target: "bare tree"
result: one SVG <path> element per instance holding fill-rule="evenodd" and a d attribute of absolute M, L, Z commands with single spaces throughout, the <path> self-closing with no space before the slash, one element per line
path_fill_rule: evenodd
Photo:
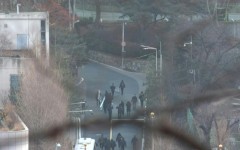
<path fill-rule="evenodd" d="M 12 43 L 8 35 L 3 33 L 4 34 L 0 34 L 0 51 L 4 50 L 8 50 L 12 48 Z"/>
<path fill-rule="evenodd" d="M 66 94 L 63 88 L 54 77 L 50 76 L 45 69 L 38 65 L 33 61 L 28 61 L 24 63 L 24 68 L 22 76 L 21 88 L 20 97 L 21 97 L 18 102 L 17 109 L 22 119 L 29 128 L 30 133 L 36 131 L 54 127 L 58 124 L 62 124 L 67 120 L 68 110 L 67 105 L 68 107 L 68 99 Z M 34 139 L 32 143 L 30 143 L 30 149 L 53 149 L 56 142 L 61 142 L 63 149 L 68 149 L 69 144 L 67 144 L 67 137 L 59 137 L 58 139 L 48 140 Z"/>

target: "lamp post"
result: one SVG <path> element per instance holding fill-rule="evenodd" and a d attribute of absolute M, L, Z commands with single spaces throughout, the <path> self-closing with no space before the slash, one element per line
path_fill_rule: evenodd
<path fill-rule="evenodd" d="M 223 145 L 221 144 L 218 145 L 218 150 L 223 150 Z"/>
<path fill-rule="evenodd" d="M 73 15 L 72 19 L 73 25 L 72 24 L 74 30 L 75 24 L 75 15 L 76 11 L 75 8 L 76 0 L 73 0 L 73 11 L 72 15 Z"/>
<path fill-rule="evenodd" d="M 153 121 L 155 117 L 155 113 L 153 112 L 150 113 L 152 128 L 153 126 Z M 152 150 L 154 150 L 154 142 L 153 129 L 152 132 Z"/>
<path fill-rule="evenodd" d="M 192 61 L 192 34 L 191 37 L 190 42 L 188 42 L 184 43 L 184 47 L 188 46 L 186 45 L 191 45 L 191 63 Z"/>
<path fill-rule="evenodd" d="M 15 6 L 17 6 L 17 14 L 19 14 L 19 6 L 21 6 L 21 4 L 19 3 Z"/>
<path fill-rule="evenodd" d="M 193 60 L 192 47 L 193 43 L 192 40 L 192 36 L 191 34 L 191 38 L 190 42 L 188 42 L 184 43 L 184 47 L 187 47 L 185 46 L 190 45 L 191 46 L 190 51 L 190 56 L 191 54 L 190 58 L 191 64 L 191 69 L 190 73 L 193 74 L 193 84 L 195 84 L 195 68 L 194 70 L 192 66 Z"/>
<path fill-rule="evenodd" d="M 156 60 L 155 67 L 156 75 L 157 77 L 157 48 L 144 45 L 139 45 L 145 50 L 155 50 L 156 52 L 155 58 Z M 160 54 L 161 54 L 161 53 L 160 52 Z M 160 66 L 161 68 L 161 65 Z M 160 71 L 161 71 L 161 70 L 160 69 Z"/>
<path fill-rule="evenodd" d="M 235 24 L 235 20 L 233 19 L 231 19 L 233 23 L 233 31 L 234 39 L 236 37 L 236 33 Z"/>
<path fill-rule="evenodd" d="M 125 38 L 124 40 L 125 36 L 125 24 L 127 23 L 123 22 L 122 25 L 122 43 L 121 41 L 122 51 L 121 50 L 122 59 L 121 68 L 124 69 L 123 65 L 124 63 L 124 54 L 126 51 L 125 52 L 124 48 L 126 45 Z"/>
<path fill-rule="evenodd" d="M 71 31 L 72 30 L 71 26 L 72 18 L 71 14 L 72 14 L 71 4 L 70 0 L 68 0 L 69 13 L 68 11 L 70 20 L 69 23 L 69 30 Z"/>
<path fill-rule="evenodd" d="M 161 40 L 160 42 L 160 47 L 159 51 L 160 55 L 160 62 L 159 60 L 160 65 L 159 63 L 160 69 L 160 78 L 162 75 L 162 71 L 163 67 L 162 60 L 162 49 Z"/>
<path fill-rule="evenodd" d="M 61 148 L 61 144 L 60 143 L 56 143 L 55 150 L 58 150 L 58 148 Z"/>
<path fill-rule="evenodd" d="M 73 22 L 73 29 L 75 29 L 75 24 L 79 22 L 79 20 L 77 20 Z"/>

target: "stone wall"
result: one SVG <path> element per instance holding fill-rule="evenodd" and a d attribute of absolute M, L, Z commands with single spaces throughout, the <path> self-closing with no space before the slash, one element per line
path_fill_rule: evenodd
<path fill-rule="evenodd" d="M 121 68 L 122 61 L 122 57 L 120 55 L 119 57 L 112 55 L 100 52 L 89 50 L 88 53 L 88 58 L 99 62 L 113 66 L 119 68 Z M 124 58 L 124 62 L 123 65 L 124 69 L 129 71 L 136 72 L 144 72 L 145 69 L 146 71 L 147 61 L 134 58 Z"/>

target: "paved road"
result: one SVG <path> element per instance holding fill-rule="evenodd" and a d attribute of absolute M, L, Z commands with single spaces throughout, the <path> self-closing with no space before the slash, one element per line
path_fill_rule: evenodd
<path fill-rule="evenodd" d="M 117 111 L 116 107 L 122 99 L 125 103 L 127 100 L 131 100 L 131 98 L 134 94 L 138 95 L 140 90 L 143 90 L 142 83 L 141 78 L 145 78 L 139 74 L 126 72 L 118 69 L 103 65 L 93 62 L 92 62 L 82 67 L 79 71 L 79 75 L 85 79 L 83 83 L 86 89 L 86 109 L 90 109 L 93 110 L 93 113 L 85 113 L 85 119 L 94 117 L 98 117 L 107 118 L 108 116 L 102 111 L 97 107 L 95 97 L 96 91 L 99 89 L 104 93 L 107 89 L 110 93 L 110 87 L 113 82 L 117 88 L 121 80 L 125 80 L 124 81 L 126 85 L 125 92 L 122 97 L 119 92 L 116 92 L 113 101 L 114 108 L 113 111 L 113 119 L 117 119 Z M 131 138 L 135 135 L 137 135 L 141 145 L 142 135 L 142 127 L 139 127 L 127 124 L 124 124 L 117 127 L 112 128 L 112 136 L 115 141 L 118 131 L 124 136 L 127 143 L 127 147 L 126 150 L 132 149 L 131 142 L 130 144 Z M 105 135 L 104 136 L 109 138 L 111 126 L 105 126 L 105 129 L 101 129 L 96 126 L 93 126 L 83 132 L 83 137 L 91 137 L 97 139 L 101 133 Z M 126 116 L 125 119 L 129 119 Z M 137 78 L 138 80 L 134 79 Z"/>

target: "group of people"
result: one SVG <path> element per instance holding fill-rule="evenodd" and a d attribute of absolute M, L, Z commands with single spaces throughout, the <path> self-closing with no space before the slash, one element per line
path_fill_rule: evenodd
<path fill-rule="evenodd" d="M 109 92 L 106 90 L 104 95 L 105 99 L 102 101 L 101 102 L 101 97 L 100 90 L 98 90 L 96 97 L 98 107 L 99 105 L 104 111 L 104 113 L 108 113 L 109 119 L 110 121 L 112 117 L 113 105 L 112 101 L 114 97 L 116 87 L 113 82 L 112 85 L 110 87 L 111 92 Z M 121 103 L 115 108 L 117 109 L 118 117 L 119 119 L 123 117 L 124 117 L 125 111 L 126 108 L 127 115 L 128 116 L 130 116 L 131 110 L 136 110 L 137 103 L 139 98 L 141 105 L 142 109 L 143 108 L 145 97 L 144 92 L 143 94 L 143 90 L 139 95 L 138 99 L 136 93 L 132 98 L 132 99 L 126 102 L 126 103 L 125 105 L 123 101 L 119 102 Z M 123 95 L 124 94 L 125 84 L 123 80 L 122 79 L 119 85 L 119 89 L 121 90 L 121 95 Z M 126 105 L 126 107 L 124 106 Z"/>
<path fill-rule="evenodd" d="M 119 102 L 121 103 L 116 107 L 117 109 L 118 115 L 118 119 L 122 118 L 123 117 L 124 117 L 125 110 L 125 106 L 126 104 L 126 109 L 127 115 L 129 118 L 131 111 L 132 110 L 136 110 L 138 99 L 136 95 L 136 94 L 132 97 L 131 101 L 127 101 L 125 105 L 123 101 Z M 144 93 L 142 91 L 139 95 L 139 99 L 141 104 L 141 108 L 143 108 L 145 97 Z"/>
<path fill-rule="evenodd" d="M 119 89 L 121 90 L 121 95 L 123 95 L 125 87 L 125 84 L 123 80 L 122 79 L 119 85 Z M 115 92 L 116 87 L 115 86 L 113 82 L 112 85 L 110 87 L 112 95 L 113 97 Z"/>
<path fill-rule="evenodd" d="M 125 139 L 121 134 L 122 133 L 118 133 L 116 139 L 116 143 L 112 138 L 111 140 L 107 138 L 102 135 L 100 136 L 98 140 L 98 144 L 101 150 L 114 150 L 117 145 L 120 150 L 124 150 L 127 145 Z M 133 149 L 133 150 L 137 150 L 138 144 L 138 139 L 135 134 L 134 136 L 131 141 L 131 142 Z"/>
<path fill-rule="evenodd" d="M 114 150 L 116 146 L 116 142 L 112 139 L 111 140 L 106 137 L 105 137 L 102 135 L 101 135 L 98 140 L 98 144 L 96 145 L 99 145 L 100 149 L 103 150 L 104 147 L 104 150 Z"/>

